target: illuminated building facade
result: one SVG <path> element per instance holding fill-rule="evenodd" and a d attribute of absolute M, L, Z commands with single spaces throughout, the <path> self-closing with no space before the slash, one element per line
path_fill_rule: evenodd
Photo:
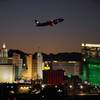
<path fill-rule="evenodd" d="M 32 68 L 33 64 L 32 55 L 30 54 L 26 56 L 26 69 L 24 69 L 24 72 L 23 70 L 22 75 L 23 79 L 27 80 L 31 80 L 33 76 L 32 75 Z"/>
<path fill-rule="evenodd" d="M 82 53 L 85 58 L 88 57 L 100 57 L 100 44 L 92 44 L 82 43 L 81 46 L 82 49 L 81 50 Z"/>
<path fill-rule="evenodd" d="M 10 82 L 10 83 L 15 81 L 20 78 L 21 78 L 21 74 L 23 62 L 23 60 L 21 59 L 19 54 L 15 54 L 15 52 L 11 58 L 9 57 L 8 56 L 8 51 L 4 42 L 3 45 L 1 49 L 0 50 L 0 73 L 2 77 L 0 77 L 1 82 Z M 5 78 L 6 75 L 8 79 Z"/>
<path fill-rule="evenodd" d="M 44 68 L 43 56 L 41 52 L 37 52 L 34 59 L 33 58 L 33 63 L 32 72 L 33 80 L 39 79 L 43 79 L 43 69 L 44 71 L 43 66 Z"/>
<path fill-rule="evenodd" d="M 38 79 L 43 79 L 43 74 L 42 70 L 43 62 L 43 57 L 41 52 L 38 52 L 37 55 L 37 75 Z"/>
<path fill-rule="evenodd" d="M 0 64 L 7 64 L 8 62 L 8 51 L 4 42 L 3 45 L 1 49 L 0 50 Z"/>
<path fill-rule="evenodd" d="M 55 70 L 61 70 L 59 69 L 64 70 L 64 74 L 65 76 L 70 74 L 73 75 L 79 75 L 80 73 L 80 62 L 76 61 L 53 61 L 52 64 L 52 69 Z"/>
<path fill-rule="evenodd" d="M 49 61 L 44 61 L 42 68 L 42 70 L 51 70 L 51 67 L 49 63 L 47 62 Z"/>
<path fill-rule="evenodd" d="M 21 59 L 19 54 L 14 53 L 12 58 L 8 59 L 8 61 L 12 60 L 12 62 L 15 68 L 15 80 L 17 80 L 21 79 L 22 75 L 21 77 L 23 63 L 23 59 Z"/>
<path fill-rule="evenodd" d="M 44 83 L 51 85 L 60 85 L 64 83 L 64 71 L 62 70 L 44 70 L 43 73 L 43 79 Z"/>
<path fill-rule="evenodd" d="M 37 59 L 34 59 L 33 61 L 32 74 L 32 79 L 35 80 L 38 78 L 37 73 Z"/>
<path fill-rule="evenodd" d="M 8 62 L 8 51 L 4 42 L 3 45 L 1 49 L 0 50 L 0 84 L 1 82 L 4 83 L 13 83 L 15 80 L 15 68 L 13 64 Z"/>
<path fill-rule="evenodd" d="M 100 45 L 98 44 L 82 44 L 82 51 L 83 57 L 83 61 L 82 66 L 83 64 L 82 69 L 82 75 L 81 73 L 82 76 L 83 81 L 84 80 L 88 80 L 91 84 L 96 85 L 100 85 Z"/>
<path fill-rule="evenodd" d="M 11 64 L 0 64 L 0 83 L 13 83 L 15 80 L 15 67 Z"/>

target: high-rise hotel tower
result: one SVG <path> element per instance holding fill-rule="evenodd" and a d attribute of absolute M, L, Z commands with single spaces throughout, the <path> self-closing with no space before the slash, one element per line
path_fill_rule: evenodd
<path fill-rule="evenodd" d="M 8 51 L 5 44 L 4 42 L 0 51 L 0 64 L 7 64 L 8 62 Z"/>

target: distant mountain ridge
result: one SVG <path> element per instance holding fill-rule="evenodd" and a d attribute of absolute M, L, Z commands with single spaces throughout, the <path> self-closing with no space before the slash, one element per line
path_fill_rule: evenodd
<path fill-rule="evenodd" d="M 19 54 L 21 57 L 22 58 L 24 58 L 22 57 L 28 55 L 28 53 L 26 53 L 20 50 L 16 49 L 10 49 L 8 52 L 8 56 L 11 57 L 13 56 L 13 53 Z"/>
<path fill-rule="evenodd" d="M 64 52 L 66 53 L 59 53 L 55 54 L 51 53 L 50 54 L 42 53 L 43 57 L 43 60 L 46 61 L 51 61 L 55 60 L 60 61 L 71 61 L 69 60 L 74 61 L 81 61 L 82 59 L 82 54 L 77 52 L 68 53 Z M 14 53 L 20 54 L 21 58 L 25 59 L 25 57 L 29 54 L 27 53 L 26 53 L 20 50 L 10 49 L 8 52 L 8 56 L 11 57 L 13 56 L 13 52 Z M 37 57 L 37 52 L 33 53 L 35 54 L 31 54 L 33 55 L 33 59 L 36 59 Z"/>

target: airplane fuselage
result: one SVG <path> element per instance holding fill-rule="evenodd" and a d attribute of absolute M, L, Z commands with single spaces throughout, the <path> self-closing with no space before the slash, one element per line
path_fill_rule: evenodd
<path fill-rule="evenodd" d="M 61 18 L 57 18 L 59 19 L 50 20 L 45 22 L 40 22 L 36 20 L 35 21 L 36 26 L 52 26 L 57 24 L 63 21 L 65 19 Z"/>

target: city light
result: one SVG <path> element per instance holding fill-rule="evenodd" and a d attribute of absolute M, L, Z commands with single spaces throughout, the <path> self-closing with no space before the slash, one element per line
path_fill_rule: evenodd
<path fill-rule="evenodd" d="M 69 85 L 69 88 L 72 89 L 74 87 L 71 85 Z"/>
<path fill-rule="evenodd" d="M 8 92 L 12 95 L 16 94 L 16 90 L 18 94 L 31 94 L 35 96 L 38 95 L 43 99 L 47 98 L 45 94 L 49 93 L 48 91 L 51 90 L 50 95 L 53 91 L 54 92 L 58 95 L 62 95 L 63 93 L 67 95 L 72 95 L 76 94 L 81 95 L 86 94 L 84 95 L 91 94 L 99 94 L 100 92 L 100 87 L 97 86 L 99 86 L 100 78 L 99 71 L 100 73 L 100 61 L 98 58 L 88 57 L 83 57 L 80 61 L 74 60 L 63 61 L 55 60 L 49 61 L 45 61 L 44 62 L 42 53 L 38 52 L 36 56 L 37 57 L 33 62 L 32 54 L 27 55 L 27 57 L 25 54 L 25 59 L 24 63 L 23 60 L 19 55 L 15 54 L 13 55 L 15 56 L 9 59 L 10 61 L 13 60 L 11 64 L 5 63 L 5 59 L 3 59 L 3 64 L 1 61 L 0 70 L 0 74 L 2 74 L 2 76 L 0 76 L 0 82 L 5 83 L 7 84 L 5 87 L 5 88 L 10 91 Z M 83 71 L 81 76 L 80 74 L 80 67 L 82 67 L 81 71 Z M 7 54 L 6 48 L 4 48 L 5 53 Z M 81 45 L 83 46 L 87 46 L 89 45 L 83 44 Z M 8 84 L 6 83 L 12 83 L 11 85 Z M 16 86 L 13 85 L 13 83 L 16 84 Z M 94 87 L 93 87 L 93 85 L 96 86 L 98 87 Z M 84 49 L 83 51 L 86 49 L 83 48 L 81 49 Z M 91 48 L 88 49 L 91 50 Z M 1 57 L 0 61 L 2 59 Z M 2 51 L 1 54 L 2 56 Z M 8 55 L 7 58 L 8 60 Z M 20 68 L 22 69 L 17 69 Z M 93 48 L 92 50 L 94 50 Z M 81 65 L 82 63 L 82 66 Z M 44 77 L 41 77 L 42 76 Z"/>
<path fill-rule="evenodd" d="M 83 46 L 88 47 L 100 47 L 100 44 L 94 44 L 82 43 L 81 46 L 82 46 L 85 47 Z"/>

